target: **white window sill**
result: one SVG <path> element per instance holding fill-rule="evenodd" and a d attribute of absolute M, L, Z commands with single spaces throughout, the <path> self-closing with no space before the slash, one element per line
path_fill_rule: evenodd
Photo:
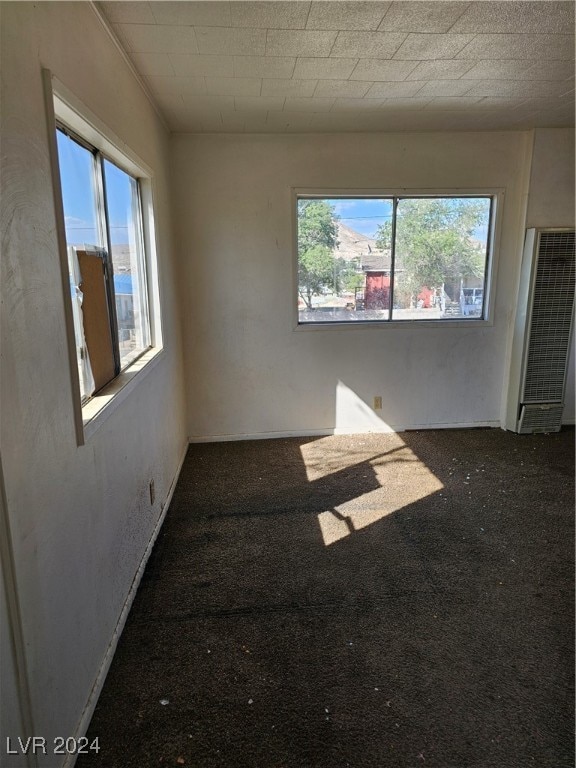
<path fill-rule="evenodd" d="M 82 416 L 84 440 L 88 440 L 116 410 L 140 381 L 152 370 L 156 367 L 163 354 L 163 347 L 150 349 L 130 365 L 127 369 L 122 372 L 111 382 L 90 399 L 82 408 Z"/>
<path fill-rule="evenodd" d="M 490 327 L 494 324 L 493 319 L 473 318 L 468 319 L 458 318 L 454 319 L 422 320 L 416 319 L 396 321 L 316 321 L 295 324 L 292 329 L 297 332 L 306 331 L 333 330 L 384 329 L 415 328 L 419 330 L 427 327 L 434 328 L 473 328 Z"/>

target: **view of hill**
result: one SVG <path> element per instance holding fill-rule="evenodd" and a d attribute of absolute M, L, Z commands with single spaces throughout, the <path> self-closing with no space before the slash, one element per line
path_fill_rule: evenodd
<path fill-rule="evenodd" d="M 363 268 L 368 269 L 381 269 L 389 266 L 389 254 L 384 252 L 377 248 L 375 239 L 357 232 L 338 220 L 337 225 L 337 234 L 338 244 L 335 255 L 347 261 L 359 259 Z"/>

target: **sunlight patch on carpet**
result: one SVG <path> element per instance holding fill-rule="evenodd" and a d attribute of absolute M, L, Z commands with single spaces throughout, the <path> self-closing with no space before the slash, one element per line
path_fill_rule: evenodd
<path fill-rule="evenodd" d="M 341 540 L 424 498 L 441 490 L 445 486 L 436 476 L 400 438 L 396 435 L 360 435 L 348 437 L 346 446 L 336 448 L 333 442 L 320 440 L 301 446 L 309 480 L 340 474 L 350 476 L 350 483 L 358 488 L 358 493 L 355 497 L 319 514 L 318 520 L 323 540 L 326 546 Z"/>

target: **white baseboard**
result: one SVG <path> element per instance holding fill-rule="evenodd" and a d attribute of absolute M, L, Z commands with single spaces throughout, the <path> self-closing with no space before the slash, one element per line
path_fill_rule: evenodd
<path fill-rule="evenodd" d="M 180 474 L 186 456 L 188 445 L 186 445 L 180 460 L 177 470 L 161 508 L 161 512 L 134 577 L 113 634 L 99 669 L 86 704 L 83 711 L 74 735 L 77 741 L 86 734 L 113 658 L 142 577 L 143 573 L 165 518 Z M 72 768 L 76 762 L 77 756 L 69 753 L 62 764 L 62 768 Z"/>
<path fill-rule="evenodd" d="M 190 444 L 213 442 L 269 439 L 293 437 L 319 437 L 333 435 L 348 434 L 395 433 L 408 431 L 450 429 L 491 428 L 497 428 L 501 426 L 500 421 L 485 421 L 483 422 L 445 423 L 402 425 L 395 425 L 381 429 L 373 429 L 365 430 L 350 428 L 343 429 L 333 428 L 310 430 L 305 429 L 299 430 L 236 434 L 198 435 L 190 436 L 189 440 Z"/>

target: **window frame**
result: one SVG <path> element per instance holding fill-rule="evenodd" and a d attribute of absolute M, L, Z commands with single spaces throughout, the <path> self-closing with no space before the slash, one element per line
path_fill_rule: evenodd
<path fill-rule="evenodd" d="M 155 180 L 152 170 L 88 108 L 46 68 L 42 70 L 53 193 L 60 265 L 74 423 L 77 445 L 83 446 L 130 394 L 147 373 L 154 369 L 164 354 L 163 343 L 159 275 L 157 265 L 156 231 L 154 217 Z M 57 142 L 57 128 L 63 126 L 71 138 L 90 151 L 96 150 L 98 154 L 138 181 L 141 243 L 141 266 L 146 278 L 145 286 L 148 314 L 147 348 L 120 370 L 107 385 L 83 401 L 81 397 L 73 314 L 70 292 L 68 254 Z M 103 241 L 110 262 L 112 258 L 109 240 L 106 236 Z"/>
<path fill-rule="evenodd" d="M 292 246 L 293 256 L 293 284 L 292 299 L 294 331 L 313 331 L 324 330 L 404 328 L 447 327 L 453 328 L 490 326 L 494 324 L 494 297 L 504 196 L 504 189 L 499 187 L 433 188 L 325 188 L 292 187 L 291 192 Z M 299 284 L 298 273 L 299 269 L 298 246 L 298 201 L 302 199 L 387 199 L 393 202 L 395 211 L 399 200 L 406 199 L 441 198 L 445 197 L 465 197 L 490 198 L 491 202 L 487 239 L 487 261 L 484 276 L 484 290 L 483 313 L 478 317 L 445 319 L 408 319 L 396 320 L 391 317 L 386 319 L 345 321 L 337 320 L 300 321 L 298 307 Z M 394 265 L 394 248 L 392 248 L 391 271 Z"/>

